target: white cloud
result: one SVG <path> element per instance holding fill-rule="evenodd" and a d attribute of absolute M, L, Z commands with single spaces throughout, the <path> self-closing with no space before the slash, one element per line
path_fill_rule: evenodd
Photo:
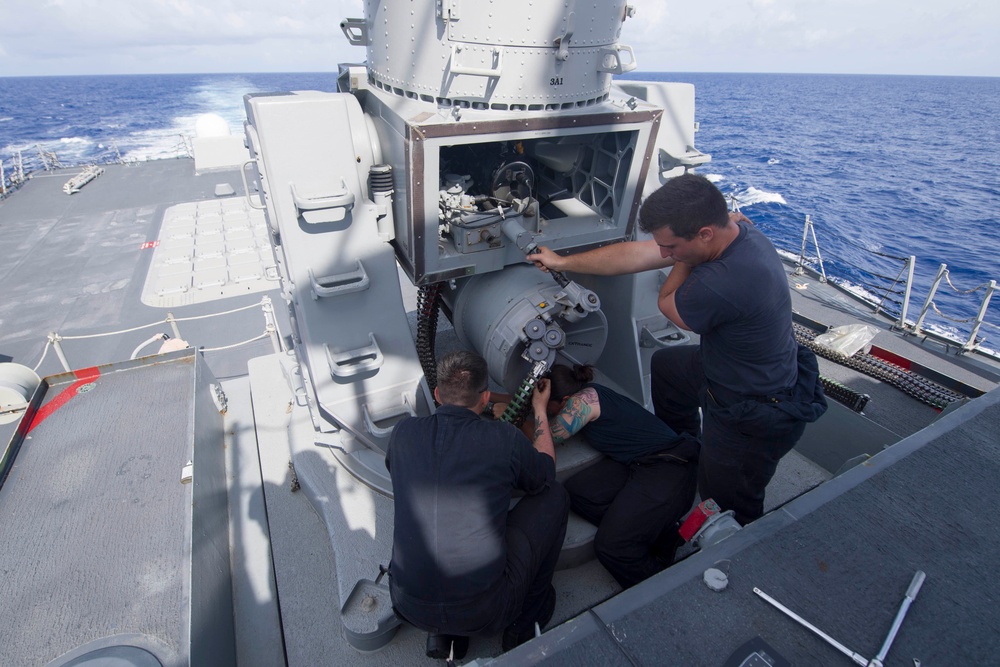
<path fill-rule="evenodd" d="M 956 74 L 1000 75 L 1000 4 L 992 0 L 958 0 L 957 4 L 926 0 L 720 0 L 629 0 L 637 9 L 636 17 L 625 21 L 620 41 L 633 47 L 641 71 L 769 71 Z M 294 0 L 276 4 L 273 0 L 61 0 L 1 0 L 0 5 L 0 44 L 5 51 L 4 74 L 242 71 L 303 71 L 332 70 L 337 62 L 364 60 L 364 49 L 349 46 L 338 25 L 343 18 L 363 16 L 362 0 Z"/>
<path fill-rule="evenodd" d="M 364 59 L 363 51 L 351 49 L 340 31 L 339 21 L 362 10 L 357 0 L 328 1 L 302 0 L 277 4 L 269 0 L 142 0 L 77 0 L 73 2 L 54 0 L 38 5 L 33 0 L 4 0 L 0 5 L 0 39 L 12 54 L 4 66 L 9 74 L 237 71 L 272 70 L 294 71 L 325 70 L 335 67 L 338 52 L 347 60 Z"/>
<path fill-rule="evenodd" d="M 169 0 L 166 4 L 174 8 L 182 15 L 187 16 L 194 16 L 194 10 L 190 4 L 184 0 Z"/>
<path fill-rule="evenodd" d="M 960 4 L 942 3 L 935 0 L 886 0 L 876 3 L 865 0 L 818 1 L 814 0 L 635 0 L 637 17 L 626 22 L 621 39 L 635 49 L 640 68 L 649 71 L 748 71 L 1000 75 L 1000 41 L 994 37 L 1000 30 L 1000 3 L 983 0 L 968 0 Z"/>

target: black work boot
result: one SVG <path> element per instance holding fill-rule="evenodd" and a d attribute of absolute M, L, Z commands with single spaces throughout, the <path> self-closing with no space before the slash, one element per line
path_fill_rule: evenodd
<path fill-rule="evenodd" d="M 426 644 L 426 653 L 427 657 L 444 660 L 451 659 L 458 660 L 464 658 L 468 650 L 469 642 L 469 637 L 456 635 L 428 633 Z M 454 653 L 452 656 L 452 649 Z"/>
<path fill-rule="evenodd" d="M 549 623 L 553 615 L 556 603 L 556 592 L 554 586 L 550 585 L 545 599 L 542 604 L 538 617 L 523 627 L 516 622 L 507 627 L 502 636 L 501 645 L 502 649 L 505 653 L 535 637 L 535 622 L 541 630 Z"/>

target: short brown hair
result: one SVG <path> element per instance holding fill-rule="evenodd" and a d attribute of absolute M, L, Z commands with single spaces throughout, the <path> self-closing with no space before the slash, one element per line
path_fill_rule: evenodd
<path fill-rule="evenodd" d="M 437 364 L 437 383 L 438 396 L 442 403 L 464 407 L 474 407 L 479 400 L 481 394 L 488 389 L 488 369 L 486 361 L 478 354 L 468 351 L 454 351 L 442 357 Z"/>

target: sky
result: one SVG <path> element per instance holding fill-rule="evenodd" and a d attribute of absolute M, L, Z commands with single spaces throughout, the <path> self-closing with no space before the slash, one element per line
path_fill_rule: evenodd
<path fill-rule="evenodd" d="M 1000 2 L 994 0 L 630 0 L 637 12 L 623 25 L 620 43 L 633 47 L 640 72 L 773 72 L 1000 76 Z M 0 0 L 0 76 L 93 74 L 334 71 L 338 62 L 363 62 L 366 50 L 349 45 L 338 26 L 343 18 L 364 16 L 362 0 L 23 0 Z M 528 0 L 497 0 L 506 9 L 526 4 Z"/>

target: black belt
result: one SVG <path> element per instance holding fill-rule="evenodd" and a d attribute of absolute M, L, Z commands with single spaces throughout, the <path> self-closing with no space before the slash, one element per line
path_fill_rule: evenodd
<path fill-rule="evenodd" d="M 773 404 L 782 402 L 792 397 L 793 389 L 785 389 L 769 394 L 744 394 L 732 391 L 720 386 L 708 386 L 708 395 L 719 405 L 723 407 L 729 407 L 737 403 L 749 401 L 766 404 Z"/>

